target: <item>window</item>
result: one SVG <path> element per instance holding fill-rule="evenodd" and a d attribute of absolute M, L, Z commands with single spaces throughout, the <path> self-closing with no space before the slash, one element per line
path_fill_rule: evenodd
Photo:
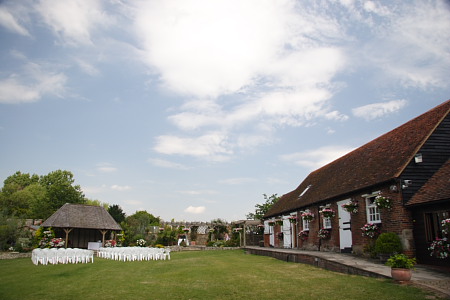
<path fill-rule="evenodd" d="M 326 229 L 331 229 L 332 227 L 331 219 L 329 218 L 323 218 L 323 228 Z"/>
<path fill-rule="evenodd" d="M 311 221 L 307 220 L 303 220 L 303 231 L 309 231 L 309 222 Z"/>
<path fill-rule="evenodd" d="M 381 219 L 380 210 L 376 205 L 374 202 L 375 198 L 378 193 L 379 192 L 369 195 L 364 195 L 366 198 L 366 204 L 367 222 L 370 223 L 381 223 Z"/>
<path fill-rule="evenodd" d="M 442 233 L 442 226 L 441 222 L 445 219 L 450 218 L 450 211 L 440 211 L 442 212 L 425 213 L 424 215 L 425 229 L 426 238 L 427 242 L 431 242 L 437 238 L 443 238 Z"/>

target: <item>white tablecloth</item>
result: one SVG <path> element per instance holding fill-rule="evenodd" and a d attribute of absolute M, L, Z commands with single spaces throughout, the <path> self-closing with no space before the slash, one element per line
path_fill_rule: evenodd
<path fill-rule="evenodd" d="M 102 248 L 102 243 L 100 242 L 88 242 L 88 249 L 91 250 L 99 250 L 100 248 L 101 246 Z"/>

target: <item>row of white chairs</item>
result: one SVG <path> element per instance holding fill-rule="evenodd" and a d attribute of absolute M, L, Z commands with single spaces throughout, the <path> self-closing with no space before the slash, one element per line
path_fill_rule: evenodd
<path fill-rule="evenodd" d="M 32 251 L 32 262 L 36 265 L 40 264 L 44 265 L 51 264 L 56 264 L 60 263 L 63 264 L 74 263 L 72 264 L 94 262 L 94 251 L 90 250 L 75 248 L 45 248 L 43 249 L 37 248 Z"/>
<path fill-rule="evenodd" d="M 137 247 L 101 247 L 97 254 L 98 257 L 115 260 L 122 261 L 137 261 L 160 260 L 170 260 L 170 249 L 168 248 Z"/>

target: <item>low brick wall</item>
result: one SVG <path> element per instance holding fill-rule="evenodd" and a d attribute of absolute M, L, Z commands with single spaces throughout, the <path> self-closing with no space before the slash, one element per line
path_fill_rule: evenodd
<path fill-rule="evenodd" d="M 31 252 L 27 253 L 11 252 L 0 252 L 0 259 L 11 259 L 31 257 Z"/>
<path fill-rule="evenodd" d="M 359 275 L 368 277 L 383 278 L 387 278 L 384 276 L 376 273 L 339 263 L 334 261 L 330 261 L 323 258 L 307 254 L 298 253 L 280 252 L 266 248 L 245 248 L 246 253 L 251 254 L 271 257 L 288 262 L 308 264 L 317 267 L 332 271 L 337 272 L 354 275 Z"/>

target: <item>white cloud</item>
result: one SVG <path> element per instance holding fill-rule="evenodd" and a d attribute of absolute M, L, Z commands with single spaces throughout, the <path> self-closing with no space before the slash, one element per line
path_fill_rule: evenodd
<path fill-rule="evenodd" d="M 368 121 L 379 118 L 383 117 L 386 115 L 394 113 L 398 111 L 407 105 L 407 101 L 402 99 L 403 100 L 393 100 L 388 102 L 384 102 L 376 103 L 371 104 L 355 108 L 351 112 L 357 117 L 363 118 Z"/>
<path fill-rule="evenodd" d="M 309 168 L 310 170 L 314 170 L 323 166 L 339 158 L 355 149 L 343 146 L 326 146 L 313 150 L 299 152 L 295 153 L 287 154 L 280 156 L 280 159 L 284 161 L 289 162 L 305 167 Z"/>
<path fill-rule="evenodd" d="M 390 76 L 389 81 L 395 79 L 407 87 L 413 87 L 423 89 L 434 87 L 444 87 L 448 85 L 448 70 L 450 66 L 450 46 L 448 42 L 450 38 L 450 8 L 447 2 L 439 1 L 414 1 L 403 5 L 391 4 L 389 14 L 384 14 L 381 25 L 373 28 L 373 38 L 363 48 L 365 56 L 357 59 L 368 62 L 373 68 L 381 68 L 386 75 Z"/>
<path fill-rule="evenodd" d="M 17 33 L 24 36 L 30 36 L 30 34 L 27 29 L 20 24 L 15 16 L 9 11 L 8 11 L 6 7 L 0 7 L 0 24 L 12 32 Z"/>
<path fill-rule="evenodd" d="M 87 74 L 91 76 L 97 76 L 100 72 L 97 68 L 90 63 L 86 61 L 79 58 L 75 58 L 74 60 L 82 71 Z"/>
<path fill-rule="evenodd" d="M 217 194 L 217 191 L 211 190 L 186 190 L 182 191 L 179 191 L 177 192 L 182 194 L 189 195 L 193 195 L 191 196 L 198 195 L 210 195 Z"/>
<path fill-rule="evenodd" d="M 144 204 L 143 203 L 142 201 L 134 200 L 124 200 L 124 203 L 135 206 L 140 205 Z"/>
<path fill-rule="evenodd" d="M 159 159 L 149 159 L 148 162 L 155 166 L 166 168 L 176 169 L 181 170 L 187 170 L 190 168 L 184 165 L 172 162 L 167 160 Z"/>
<path fill-rule="evenodd" d="M 131 187 L 127 185 L 123 186 L 117 185 L 112 185 L 111 188 L 112 189 L 116 191 L 126 191 L 131 189 Z"/>
<path fill-rule="evenodd" d="M 154 150 L 160 153 L 172 155 L 187 155 L 214 161 L 223 161 L 228 159 L 228 156 L 232 154 L 232 150 L 229 147 L 226 134 L 216 132 L 212 132 L 196 138 L 181 137 L 165 135 L 157 137 Z"/>
<path fill-rule="evenodd" d="M 194 207 L 196 206 L 191 206 L 187 207 L 184 211 L 184 212 L 194 214 L 201 214 L 205 212 L 206 211 L 206 207 L 202 206 Z"/>
<path fill-rule="evenodd" d="M 7 103 L 11 104 L 18 103 L 25 103 L 36 102 L 46 95 L 52 95 L 60 97 L 64 94 L 67 77 L 62 73 L 54 72 L 48 69 L 50 67 L 32 63 L 27 63 L 20 72 L 12 74 L 7 78 L 0 80 L 0 103 Z"/>
<path fill-rule="evenodd" d="M 232 178 L 221 180 L 220 179 L 219 183 L 230 185 L 235 185 L 246 184 L 254 182 L 256 182 L 256 179 L 252 178 L 240 177 L 242 178 Z"/>
<path fill-rule="evenodd" d="M 36 7 L 37 11 L 42 15 L 44 21 L 62 41 L 70 45 L 89 45 L 93 44 L 92 31 L 101 27 L 106 26 L 111 23 L 111 20 L 102 7 L 100 0 L 68 0 L 62 1 L 42 0 Z"/>
<path fill-rule="evenodd" d="M 96 168 L 97 170 L 98 171 L 104 173 L 109 173 L 116 172 L 118 169 L 110 164 L 108 163 L 100 163 L 102 164 L 98 164 Z"/>

